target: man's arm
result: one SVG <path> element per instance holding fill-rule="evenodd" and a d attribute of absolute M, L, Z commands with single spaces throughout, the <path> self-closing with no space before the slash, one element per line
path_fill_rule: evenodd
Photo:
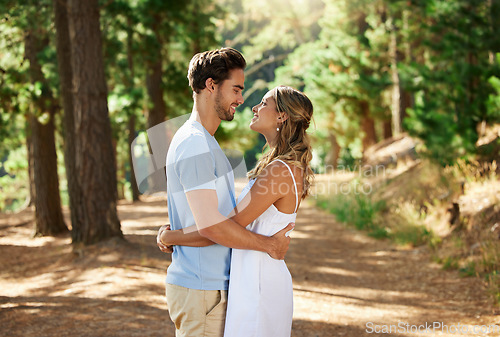
<path fill-rule="evenodd" d="M 261 174 L 253 186 L 250 191 L 230 214 L 231 219 L 241 226 L 245 227 L 259 216 L 277 200 L 282 197 L 293 188 L 291 184 L 292 180 L 286 167 L 278 162 L 269 165 Z M 196 225 L 194 225 L 183 229 L 172 231 L 166 230 L 159 234 L 159 237 L 165 245 L 178 245 L 200 247 L 208 246 L 215 243 L 208 238 L 200 234 Z M 214 205 L 209 211 L 217 210 Z M 283 235 L 280 230 L 275 236 Z M 216 200 L 213 198 L 209 198 L 205 200 Z M 291 227 L 285 228 L 287 232 Z M 207 207 L 202 205 L 199 208 Z M 159 247 L 164 251 L 158 242 Z M 214 216 L 220 216 L 218 213 Z M 202 212 L 202 216 L 206 213 Z M 215 235 L 220 234 L 216 232 Z"/>
<path fill-rule="evenodd" d="M 160 228 L 157 237 L 157 245 L 163 252 L 172 253 L 172 246 L 176 245 L 181 246 L 200 247 L 204 247 L 209 246 L 215 244 L 214 242 L 206 238 L 199 233 L 195 225 L 188 227 L 189 231 L 186 231 L 186 229 L 175 230 L 171 230 L 170 225 L 165 225 Z"/>
<path fill-rule="evenodd" d="M 287 251 L 290 240 L 291 239 L 284 234 L 293 228 L 292 223 L 272 237 L 265 236 L 246 230 L 243 226 L 224 216 L 218 210 L 218 200 L 216 190 L 201 189 L 187 192 L 186 196 L 200 235 L 212 241 L 231 248 L 255 250 L 265 252 L 275 259 L 283 259 Z"/>

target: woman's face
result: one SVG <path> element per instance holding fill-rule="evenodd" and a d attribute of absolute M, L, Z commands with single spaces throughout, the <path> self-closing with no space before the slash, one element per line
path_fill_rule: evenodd
<path fill-rule="evenodd" d="M 261 102 L 252 108 L 254 115 L 250 123 L 250 129 L 256 131 L 265 135 L 271 133 L 277 133 L 276 129 L 278 126 L 278 121 L 279 114 L 277 110 L 276 103 L 273 97 L 273 92 L 269 91 L 263 98 Z"/>

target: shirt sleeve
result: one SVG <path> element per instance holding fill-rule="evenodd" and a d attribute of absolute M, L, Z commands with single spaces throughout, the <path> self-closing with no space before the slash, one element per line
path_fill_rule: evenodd
<path fill-rule="evenodd" d="M 207 189 L 216 190 L 215 162 L 206 139 L 200 136 L 191 136 L 183 142 L 178 155 L 174 163 L 175 171 L 183 188 L 185 193 L 194 190 Z"/>

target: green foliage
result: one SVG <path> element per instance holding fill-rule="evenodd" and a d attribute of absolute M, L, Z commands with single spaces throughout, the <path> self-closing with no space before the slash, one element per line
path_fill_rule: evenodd
<path fill-rule="evenodd" d="M 454 257 L 448 256 L 438 262 L 442 264 L 442 268 L 445 270 L 454 270 L 458 269 L 459 263 L 458 258 Z"/>
<path fill-rule="evenodd" d="M 380 19 L 374 15 L 370 16 L 370 11 L 375 11 L 377 5 L 369 1 L 325 1 L 325 8 L 323 16 L 319 22 L 321 30 L 318 40 L 297 48 L 291 56 L 285 61 L 285 65 L 277 70 L 276 83 L 290 83 L 300 86 L 311 99 L 315 108 L 315 121 L 327 129 L 330 133 L 318 131 L 315 144 L 321 144 L 320 156 L 324 158 L 331 149 L 327 140 L 333 134 L 341 148 L 348 148 L 348 152 L 358 158 L 362 157 L 359 141 L 362 135 L 360 133 L 362 114 L 360 103 L 367 102 L 371 115 L 385 118 L 388 107 L 382 94 L 390 84 L 387 68 L 387 59 L 383 52 L 388 47 L 383 43 L 387 40 L 381 29 Z"/>
<path fill-rule="evenodd" d="M 452 163 L 458 158 L 475 152 L 477 137 L 476 126 L 481 121 L 492 124 L 499 121 L 498 95 L 493 93 L 493 89 L 499 87 L 498 75 L 500 66 L 491 63 L 491 53 L 498 49 L 498 28 L 490 19 L 500 11 L 497 5 L 484 0 L 465 1 L 429 0 L 416 2 L 394 1 L 331 1 L 325 1 L 326 6 L 320 23 L 321 31 L 318 39 L 298 48 L 285 60 L 285 64 L 276 71 L 276 83 L 289 83 L 303 89 L 313 100 L 316 118 L 335 135 L 340 146 L 351 148 L 360 137 L 360 101 L 368 101 L 370 113 L 378 122 L 387 121 L 390 115 L 392 89 L 391 76 L 390 34 L 395 34 L 397 49 L 397 70 L 402 91 L 410 95 L 410 106 L 404 112 L 404 127 L 413 135 L 424 140 L 423 152 L 443 165 Z M 319 129 L 317 141 L 322 159 L 329 150 L 328 134 Z"/>
<path fill-rule="evenodd" d="M 415 91 L 415 107 L 410 110 L 405 125 L 412 134 L 424 140 L 426 153 L 432 158 L 444 165 L 453 163 L 456 159 L 475 152 L 477 137 L 476 126 L 480 121 L 495 122 L 494 108 L 487 109 L 486 103 L 492 92 L 493 81 L 487 82 L 493 74 L 499 74 L 500 67 L 490 64 L 488 55 L 495 48 L 490 41 L 491 32 L 490 11 L 487 1 L 478 0 L 472 1 L 458 1 L 434 0 L 423 2 L 420 7 L 415 7 L 412 17 L 424 27 L 423 44 L 425 51 L 425 59 L 418 63 L 410 63 L 408 68 L 403 68 L 409 90 Z M 418 74 L 413 83 L 409 83 L 410 73 Z M 422 37 L 412 36 L 410 41 L 421 40 Z"/>
<path fill-rule="evenodd" d="M 27 198 L 29 198 L 29 192 L 27 183 L 28 179 L 27 163 L 26 158 L 26 147 L 20 147 L 8 153 L 10 154 L 0 162 L 0 212 L 16 211 L 24 204 Z"/>
<path fill-rule="evenodd" d="M 321 15 L 324 5 L 322 0 L 301 1 L 275 0 L 271 1 L 263 0 L 252 1 L 232 0 L 219 0 L 220 6 L 228 10 L 226 19 L 218 22 L 220 34 L 224 45 L 235 48 L 243 52 L 247 62 L 244 97 L 246 102 L 241 106 L 242 111 L 252 107 L 258 103 L 269 89 L 281 84 L 294 86 L 300 89 L 300 85 L 286 81 L 275 83 L 275 71 L 292 52 L 301 46 L 317 39 L 320 29 L 317 20 Z M 251 142 L 256 145 L 245 152 L 247 164 L 256 162 L 256 155 L 262 152 L 262 143 Z M 239 139 L 243 128 L 233 128 L 230 134 L 227 130 L 218 133 L 223 141 L 234 135 Z M 251 139 L 256 139 L 259 135 L 253 135 Z"/>
<path fill-rule="evenodd" d="M 487 101 L 487 113 L 488 119 L 494 122 L 500 122 L 500 77 L 493 76 L 489 79 L 489 83 L 495 91 L 495 94 L 490 94 Z M 499 66 L 500 64 L 500 53 L 496 53 L 496 61 Z"/>
<path fill-rule="evenodd" d="M 459 269 L 460 274 L 464 277 L 476 276 L 477 274 L 475 261 L 470 261 L 463 267 Z"/>
<path fill-rule="evenodd" d="M 255 148 L 257 143 L 258 135 L 259 134 L 249 129 L 249 124 L 253 116 L 253 114 L 250 108 L 246 108 L 241 112 L 237 112 L 233 121 L 221 123 L 215 135 L 218 141 L 222 147 L 238 151 L 242 153 Z"/>
<path fill-rule="evenodd" d="M 380 220 L 379 213 L 383 211 L 386 207 L 385 202 L 380 200 L 376 201 L 371 198 L 370 195 L 364 194 L 358 186 L 357 182 L 353 181 L 350 186 L 347 193 L 334 195 L 329 197 L 325 196 L 320 196 L 317 200 L 317 205 L 335 215 L 338 221 L 350 225 L 359 230 L 367 231 L 370 236 L 378 238 L 387 238 L 389 235 L 387 229 L 381 225 Z"/>

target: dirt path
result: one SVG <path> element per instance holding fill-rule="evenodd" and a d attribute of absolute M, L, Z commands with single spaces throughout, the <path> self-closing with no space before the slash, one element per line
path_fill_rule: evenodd
<path fill-rule="evenodd" d="M 150 201 L 133 204 L 120 204 L 119 212 L 127 242 L 111 241 L 73 252 L 69 237 L 28 239 L 31 230 L 29 210 L 14 216 L 0 215 L 0 336 L 174 336 L 174 331 L 164 300 L 164 276 L 170 259 L 156 248 L 155 239 L 157 228 L 166 218 L 165 201 Z M 478 336 L 500 336 L 500 329 L 494 334 L 463 333 L 465 324 L 471 330 L 473 325 L 500 325 L 499 311 L 493 307 L 479 279 L 471 278 L 460 278 L 458 273 L 444 271 L 431 261 L 425 249 L 401 250 L 387 242 L 368 238 L 363 234 L 343 227 L 335 222 L 332 216 L 317 209 L 305 202 L 301 207 L 287 261 L 294 280 L 294 319 L 292 336 L 300 337 L 333 336 L 456 336 L 461 334 L 453 329 L 462 329 L 461 335 Z M 450 332 L 415 333 L 416 325 L 445 323 Z M 374 333 L 385 325 L 398 325 L 406 330 L 392 333 Z"/>

